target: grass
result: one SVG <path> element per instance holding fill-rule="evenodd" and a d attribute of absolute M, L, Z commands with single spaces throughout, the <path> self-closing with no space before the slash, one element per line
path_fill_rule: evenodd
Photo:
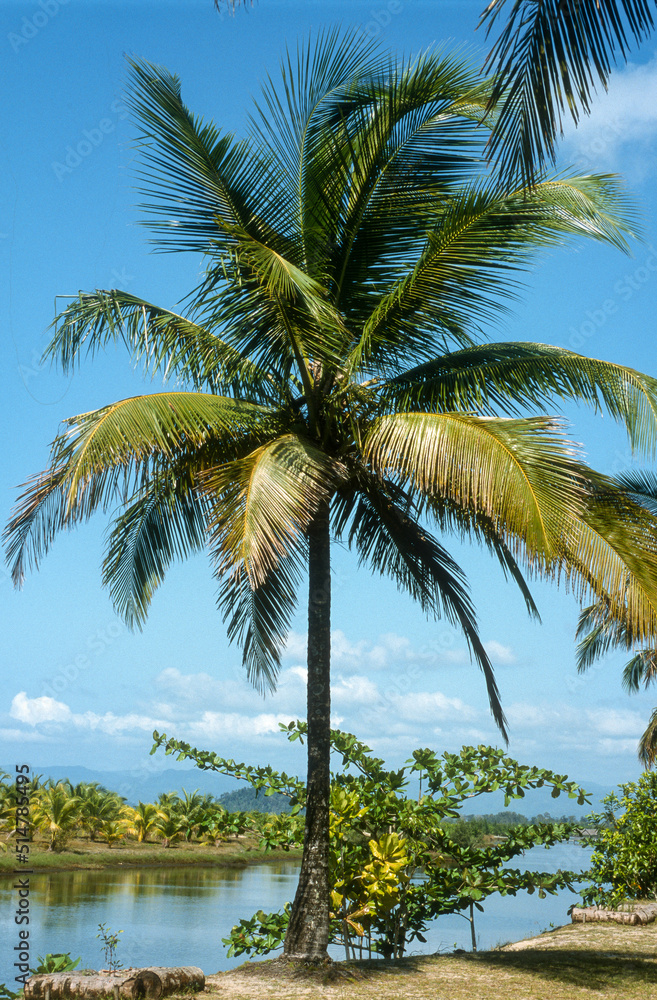
<path fill-rule="evenodd" d="M 121 866 L 125 867 L 200 866 L 244 866 L 278 860 L 300 860 L 301 852 L 270 851 L 264 852 L 255 846 L 255 840 L 245 837 L 216 847 L 203 846 L 196 844 L 177 845 L 165 849 L 159 844 L 130 842 L 110 848 L 103 844 L 81 840 L 71 840 L 63 851 L 49 852 L 44 844 L 37 842 L 30 846 L 29 863 L 24 866 L 35 872 L 43 872 L 55 870 L 99 870 Z M 0 853 L 0 873 L 12 873 L 19 867 L 10 841 L 6 852 Z"/>
<path fill-rule="evenodd" d="M 298 968 L 282 959 L 247 963 L 236 970 L 210 977 L 205 994 L 226 1000 L 258 1000 L 265 995 L 271 1000 L 295 1000 L 308 997 L 359 1000 L 480 1000 L 484 997 L 494 1000 L 593 1000 L 599 998 L 615 1000 L 653 1000 L 657 995 L 657 926 L 633 927 L 610 924 L 587 924 L 558 928 L 528 942 L 521 942 L 495 951 L 442 956 L 410 957 L 398 962 L 366 962 L 338 963 L 319 969 Z"/>

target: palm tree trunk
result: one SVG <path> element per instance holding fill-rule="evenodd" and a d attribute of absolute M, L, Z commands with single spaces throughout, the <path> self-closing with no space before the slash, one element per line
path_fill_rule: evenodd
<path fill-rule="evenodd" d="M 284 954 L 291 958 L 315 961 L 326 959 L 329 929 L 329 812 L 330 790 L 330 550 L 329 511 L 327 503 L 308 528 L 309 550 L 308 669 L 307 690 L 307 742 L 308 764 L 305 833 L 301 870 L 284 945 Z"/>

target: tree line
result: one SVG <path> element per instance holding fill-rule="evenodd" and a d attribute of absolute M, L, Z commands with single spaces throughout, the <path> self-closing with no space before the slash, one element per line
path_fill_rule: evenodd
<path fill-rule="evenodd" d="M 199 790 L 161 793 L 155 802 L 140 802 L 135 806 L 130 806 L 124 797 L 96 782 L 73 783 L 67 779 L 62 781 L 44 780 L 38 774 L 24 787 L 30 801 L 29 827 L 32 839 L 46 843 L 48 851 L 61 852 L 73 838 L 86 839 L 91 843 L 103 843 L 109 848 L 127 842 L 152 844 L 171 849 L 176 844 L 215 847 L 250 833 L 265 850 L 275 833 L 277 845 L 283 846 L 287 834 L 288 847 L 297 843 L 302 839 L 303 822 L 301 818 L 272 815 L 256 809 L 247 811 L 228 807 L 211 794 L 201 794 Z M 9 775 L 3 774 L 0 784 L 0 842 L 5 848 L 15 829 L 16 806 L 14 785 L 10 783 Z"/>

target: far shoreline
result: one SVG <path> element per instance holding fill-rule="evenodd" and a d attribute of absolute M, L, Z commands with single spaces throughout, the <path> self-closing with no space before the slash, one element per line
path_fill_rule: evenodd
<path fill-rule="evenodd" d="M 156 843 L 136 844 L 109 848 L 101 843 L 72 841 L 68 849 L 53 852 L 43 849 L 41 844 L 33 846 L 27 863 L 20 866 L 26 874 L 43 874 L 60 871 L 103 871 L 121 867 L 125 869 L 183 867 L 245 868 L 258 864 L 280 863 L 285 861 L 301 863 L 302 850 L 275 850 L 265 851 L 255 846 L 252 841 L 245 840 L 222 845 L 214 848 L 195 844 L 181 844 L 165 848 Z M 14 877 L 18 868 L 10 840 L 7 845 L 7 851 L 0 854 L 0 876 Z"/>

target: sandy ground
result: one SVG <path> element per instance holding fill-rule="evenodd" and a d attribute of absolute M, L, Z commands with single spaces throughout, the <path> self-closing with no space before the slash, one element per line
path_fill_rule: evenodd
<path fill-rule="evenodd" d="M 657 1000 L 657 926 L 633 927 L 604 924 L 579 924 L 556 929 L 539 937 L 509 945 L 497 951 L 469 954 L 411 957 L 395 963 L 337 963 L 316 969 L 298 968 L 280 958 L 269 961 L 249 962 L 235 970 L 207 977 L 206 992 L 228 1000 L 295 1000 L 299 998 L 328 998 L 332 1000 L 396 1000 L 402 996 L 411 1000 L 566 1000 L 593 1000 L 600 997 L 622 1000 Z"/>

